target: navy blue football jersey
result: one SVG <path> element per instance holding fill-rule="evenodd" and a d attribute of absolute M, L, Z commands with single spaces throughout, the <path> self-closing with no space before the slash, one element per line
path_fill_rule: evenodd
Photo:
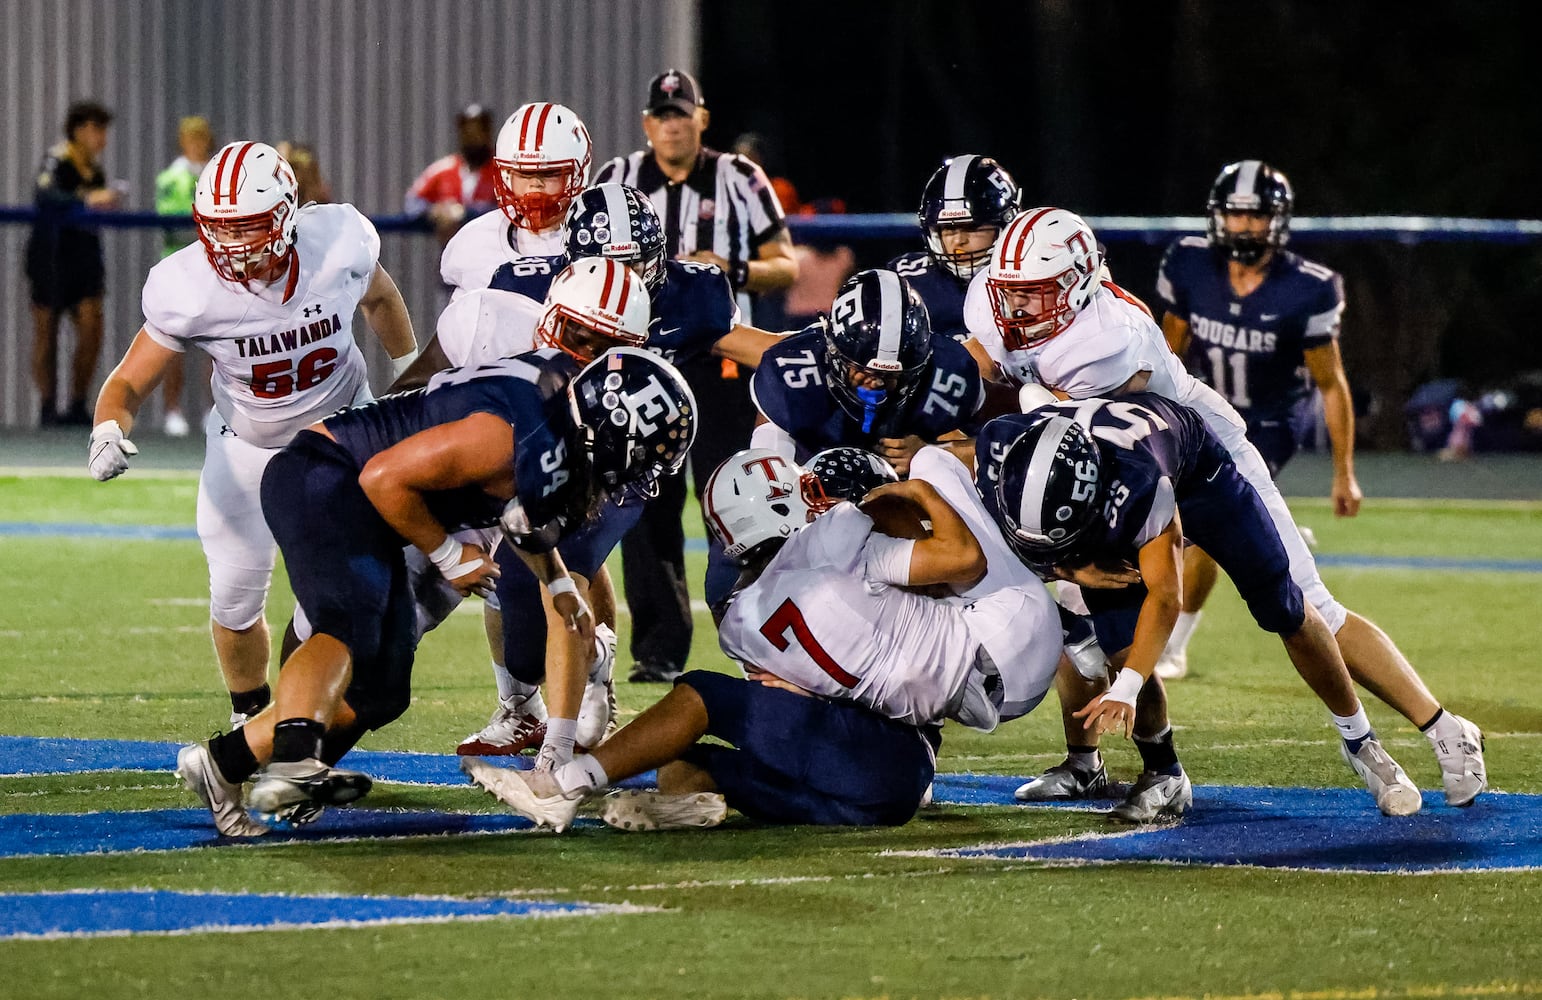
<path fill-rule="evenodd" d="M 572 474 L 581 457 L 576 428 L 568 407 L 566 386 L 578 367 L 567 355 L 550 348 L 489 364 L 438 372 L 424 388 L 390 395 L 327 417 L 325 426 L 362 469 L 371 457 L 422 431 L 481 412 L 491 413 L 507 421 L 514 428 L 516 493 L 533 525 L 543 526 L 571 512 L 571 506 L 584 500 L 574 496 L 580 478 Z M 425 494 L 430 511 L 448 530 L 490 526 L 498 522 L 506 502 L 471 486 Z"/>
<path fill-rule="evenodd" d="M 544 301 L 552 283 L 569 262 L 564 255 L 544 256 L 531 255 L 520 257 L 499 266 L 489 283 L 489 288 L 522 294 L 538 303 Z"/>
<path fill-rule="evenodd" d="M 1174 506 L 1216 470 L 1230 464 L 1229 456 L 1193 410 L 1153 393 L 1134 393 L 1110 400 L 1096 398 L 1048 405 L 1027 414 L 1006 415 L 988 422 L 976 438 L 976 488 L 994 519 L 999 511 L 995 485 L 1001 460 L 1010 444 L 1046 414 L 1064 415 L 1090 431 L 1099 448 L 1106 494 L 1104 514 L 1107 524 L 1107 554 L 1134 562 L 1137 549 L 1171 522 Z M 1165 479 L 1169 485 L 1165 491 L 1160 484 Z"/>
<path fill-rule="evenodd" d="M 920 296 L 927 309 L 932 331 L 960 341 L 967 340 L 971 336 L 964 322 L 963 309 L 968 283 L 960 280 L 936 262 L 930 254 L 924 251 L 917 251 L 898 256 L 887 266 L 902 276 Z"/>
<path fill-rule="evenodd" d="M 1183 237 L 1169 247 L 1158 270 L 1157 293 L 1165 309 L 1188 323 L 1191 336 L 1184 361 L 1192 373 L 1213 387 L 1235 407 L 1252 428 L 1260 424 L 1286 422 L 1311 390 L 1310 376 L 1305 367 L 1304 351 L 1330 343 L 1338 336 L 1344 301 L 1342 278 L 1333 270 L 1287 251 L 1277 252 L 1261 285 L 1240 299 L 1231 288 L 1226 260 L 1214 251 L 1203 237 Z"/>
<path fill-rule="evenodd" d="M 929 441 L 955 430 L 973 431 L 977 425 L 974 419 L 985 397 L 977 363 L 960 342 L 938 334 L 932 334 L 933 356 L 919 388 L 905 404 L 864 434 L 861 421 L 847 413 L 824 383 L 825 373 L 820 361 L 827 348 L 822 328 L 816 325 L 786 338 L 766 351 L 750 383 L 753 400 L 766 419 L 789 434 L 797 445 L 796 459 L 801 462 L 823 449 L 839 446 L 870 448 L 881 438 L 915 435 Z"/>

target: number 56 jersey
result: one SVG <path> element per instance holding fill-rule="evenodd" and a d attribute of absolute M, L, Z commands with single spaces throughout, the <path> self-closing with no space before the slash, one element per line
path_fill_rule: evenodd
<path fill-rule="evenodd" d="M 237 437 L 264 449 L 282 447 L 301 429 L 335 411 L 368 398 L 365 361 L 353 338 L 353 316 L 378 263 L 379 238 L 372 224 L 349 204 L 309 205 L 298 214 L 296 242 L 287 273 L 272 285 L 248 287 L 221 279 L 210 266 L 201 243 L 195 242 L 161 261 L 149 273 L 142 294 L 145 333 L 159 345 L 180 352 L 196 346 L 213 358 L 211 389 L 219 416 Z"/>

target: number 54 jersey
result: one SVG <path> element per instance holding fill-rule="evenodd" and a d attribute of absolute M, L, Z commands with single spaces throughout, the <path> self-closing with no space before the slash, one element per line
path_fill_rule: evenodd
<path fill-rule="evenodd" d="M 264 449 L 282 447 L 301 429 L 335 411 L 368 398 L 365 361 L 353 338 L 353 316 L 378 263 L 379 238 L 372 224 L 349 204 L 309 205 L 298 214 L 296 242 L 288 272 L 272 285 L 248 287 L 222 280 L 210 266 L 201 243 L 196 242 L 164 259 L 149 272 L 142 294 L 145 331 L 157 344 L 180 353 L 197 346 L 213 358 L 211 389 L 219 416 L 237 437 Z"/>

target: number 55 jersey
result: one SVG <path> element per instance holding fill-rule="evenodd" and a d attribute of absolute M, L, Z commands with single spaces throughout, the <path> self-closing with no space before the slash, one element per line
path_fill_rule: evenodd
<path fill-rule="evenodd" d="M 353 317 L 376 269 L 380 240 L 372 224 L 349 204 L 309 205 L 298 214 L 296 242 L 286 273 L 270 285 L 250 287 L 222 280 L 210 266 L 202 244 L 195 242 L 160 262 L 149 273 L 141 295 L 145 332 L 156 344 L 180 353 L 195 345 L 213 358 L 211 389 L 220 418 L 236 437 L 263 449 L 281 448 L 299 430 L 334 411 L 369 398 L 365 361 L 353 337 Z"/>

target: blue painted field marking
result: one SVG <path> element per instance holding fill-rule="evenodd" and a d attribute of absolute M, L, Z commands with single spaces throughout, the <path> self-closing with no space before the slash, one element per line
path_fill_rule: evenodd
<path fill-rule="evenodd" d="M 626 905 L 495 898 L 464 899 L 421 896 L 350 896 L 206 893 L 141 889 L 0 894 L 0 939 L 45 939 L 153 934 L 228 933 L 274 930 L 352 927 L 494 919 L 590 916 L 646 912 L 648 908 Z"/>
<path fill-rule="evenodd" d="M 1132 831 L 1124 828 L 1044 842 L 997 844 L 922 852 L 928 856 L 968 859 L 1098 863 L 1116 862 L 1265 867 L 1319 871 L 1384 873 L 1519 870 L 1542 870 L 1542 796 L 1488 792 L 1465 810 L 1446 807 L 1441 793 L 1425 792 L 1423 811 L 1412 817 L 1390 818 L 1379 815 L 1364 790 L 1217 786 L 1196 786 L 1194 811 L 1177 824 Z"/>
<path fill-rule="evenodd" d="M 1542 560 L 1525 560 L 1335 554 L 1318 553 L 1315 558 L 1319 565 L 1340 568 L 1465 572 L 1488 572 L 1534 574 L 1542 573 Z M 126 540 L 198 540 L 194 526 L 121 525 L 63 522 L 22 522 L 0 521 L 0 537 L 61 538 L 104 538 Z M 708 549 L 706 539 L 689 537 L 685 542 L 685 551 L 704 554 Z"/>

